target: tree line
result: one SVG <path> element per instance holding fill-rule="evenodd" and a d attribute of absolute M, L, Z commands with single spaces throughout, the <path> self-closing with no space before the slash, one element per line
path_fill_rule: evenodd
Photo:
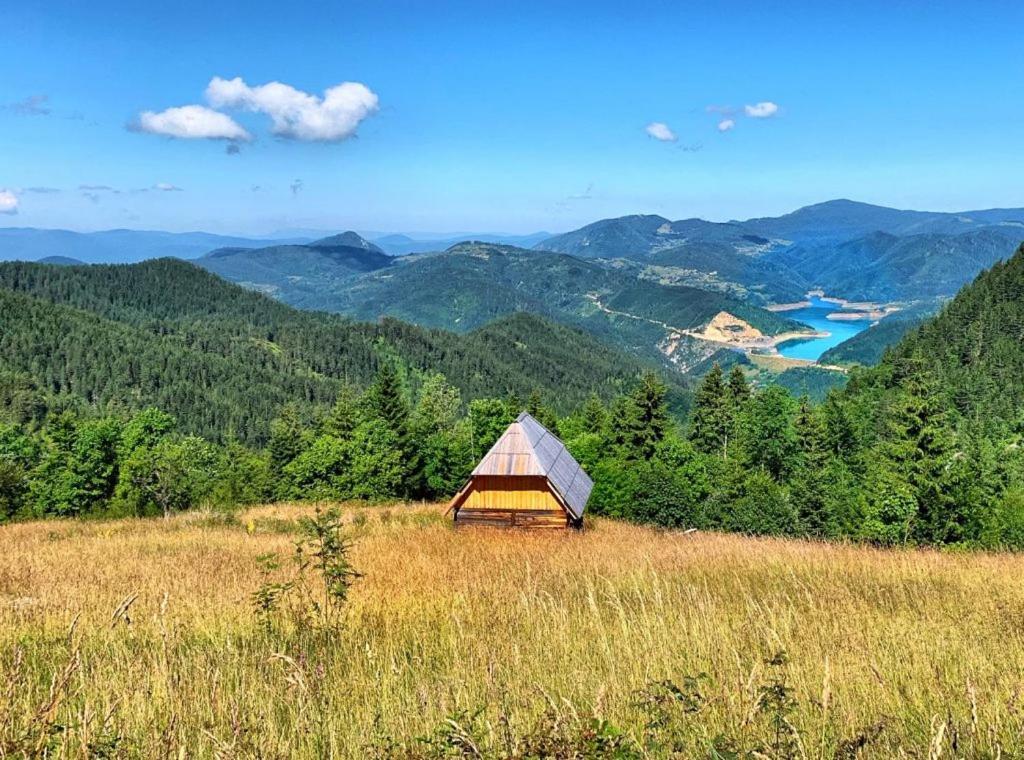
<path fill-rule="evenodd" d="M 445 499 L 457 492 L 478 460 L 524 408 L 559 436 L 596 482 L 587 512 L 673 528 L 738 531 L 752 534 L 854 539 L 882 544 L 956 544 L 1024 548 L 1024 460 L 1016 438 L 994 441 L 957 431 L 926 384 L 913 383 L 886 404 L 885 425 L 879 431 L 854 413 L 862 399 L 835 391 L 819 406 L 776 385 L 752 389 L 739 365 L 726 374 L 716 364 L 698 386 L 689 422 L 682 426 L 668 409 L 665 386 L 654 373 L 645 374 L 631 391 L 606 403 L 594 394 L 567 415 L 558 416 L 537 391 L 526 397 L 482 398 L 465 403 L 459 390 L 438 373 L 425 378 L 414 393 L 398 364 L 385 364 L 365 390 L 347 384 L 329 409 L 287 404 L 271 424 L 267 446 L 253 450 L 236 441 L 218 444 L 180 431 L 172 416 L 152 408 L 124 417 L 91 415 L 67 409 L 35 429 L 10 422 L 0 426 L 0 514 L 5 518 L 88 515 L 157 515 L 202 505 L 231 506 L 268 500 Z"/>

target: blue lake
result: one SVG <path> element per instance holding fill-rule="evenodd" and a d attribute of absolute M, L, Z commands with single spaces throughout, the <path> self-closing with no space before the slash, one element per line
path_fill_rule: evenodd
<path fill-rule="evenodd" d="M 867 329 L 873 322 L 869 319 L 852 321 L 828 320 L 828 314 L 840 310 L 838 305 L 812 296 L 810 306 L 782 313 L 787 318 L 806 324 L 817 331 L 830 332 L 829 337 L 790 341 L 780 344 L 777 348 L 781 355 L 789 358 L 811 360 L 816 360 L 827 350 Z"/>

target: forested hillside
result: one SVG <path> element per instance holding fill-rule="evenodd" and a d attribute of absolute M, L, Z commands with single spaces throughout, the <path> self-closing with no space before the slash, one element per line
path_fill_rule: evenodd
<path fill-rule="evenodd" d="M 196 264 L 229 280 L 274 297 L 299 308 L 319 308 L 334 290 L 354 276 L 390 266 L 394 261 L 378 247 L 350 231 L 302 245 L 277 245 L 257 248 L 245 247 L 219 248 L 196 260 Z"/>
<path fill-rule="evenodd" d="M 924 394 L 921 399 L 934 401 L 938 411 L 952 422 L 962 424 L 972 431 L 990 435 L 1004 435 L 1014 431 L 1024 417 L 1024 251 L 1023 247 L 1008 261 L 998 263 L 965 288 L 933 318 L 914 329 L 885 356 L 879 366 L 860 376 L 851 391 L 851 398 L 863 402 L 876 402 L 885 410 L 900 393 Z"/>
<path fill-rule="evenodd" d="M 320 303 L 325 308 L 370 321 L 385 314 L 418 324 L 460 331 L 471 330 L 505 314 L 523 310 L 582 328 L 605 342 L 651 361 L 669 362 L 663 349 L 674 327 L 681 330 L 701 327 L 719 312 L 725 310 L 769 334 L 803 327 L 779 315 L 717 292 L 683 286 L 666 286 L 571 256 L 482 243 L 462 243 L 441 254 L 417 257 L 347 282 Z M 712 346 L 682 337 L 672 358 L 678 366 L 687 367 L 713 352 Z"/>
<path fill-rule="evenodd" d="M 569 444 L 596 474 L 594 509 L 601 512 L 676 527 L 708 527 L 761 533 L 852 537 L 884 544 L 918 543 L 1024 547 L 1024 247 L 1014 257 L 983 274 L 932 319 L 914 329 L 873 368 L 854 372 L 847 387 L 818 404 L 796 399 L 779 384 L 752 391 L 736 365 L 727 378 L 719 368 L 712 369 L 696 391 L 693 412 L 684 435 L 666 426 L 643 455 L 621 443 L 614 410 L 589 449 L 580 442 Z"/>
<path fill-rule="evenodd" d="M 1024 547 L 1024 249 L 965 288 L 938 316 L 912 331 L 873 368 L 853 371 L 848 385 L 817 404 L 777 384 L 752 388 L 742 362 L 727 373 L 713 365 L 697 388 L 686 424 L 672 414 L 672 389 L 586 335 L 521 313 L 464 336 L 388 322 L 375 326 L 295 310 L 220 281 L 181 262 L 159 261 L 142 267 L 76 268 L 15 265 L 0 268 L 5 370 L 3 414 L 9 421 L 0 426 L 0 514 L 154 513 L 213 502 L 233 503 L 271 498 L 440 498 L 452 494 L 481 454 L 523 407 L 558 434 L 595 480 L 590 511 L 660 525 L 771 534 L 853 538 L 876 543 Z M 250 441 L 267 443 L 259 451 L 231 444 L 231 413 L 251 408 Z M 787 385 L 816 396 L 833 379 L 816 372 L 794 373 Z M 204 425 L 225 436 L 227 448 L 185 435 Z M 173 405 L 177 421 L 158 410 L 129 411 L 157 401 Z M 265 429 L 256 421 L 261 413 L 275 416 Z M 33 381 L 50 392 L 41 405 Z M 64 414 L 71 393 L 82 400 Z"/>
<path fill-rule="evenodd" d="M 1024 237 L 1024 229 L 1013 226 L 991 226 L 956 235 L 946 235 L 933 233 L 901 237 L 879 232 L 839 243 L 819 242 L 797 245 L 776 255 L 776 261 L 801 274 L 810 285 L 850 300 L 870 300 L 877 301 L 930 299 L 953 294 L 982 270 L 1011 255 Z"/>
<path fill-rule="evenodd" d="M 46 407 L 75 400 L 107 409 L 137 409 L 152 405 L 174 414 L 186 431 L 220 439 L 230 434 L 255 444 L 266 439 L 270 420 L 287 401 L 312 406 L 332 403 L 343 381 L 366 386 L 383 363 L 394 362 L 404 368 L 414 386 L 424 372 L 441 372 L 469 398 L 543 391 L 564 412 L 593 392 L 607 398 L 627 387 L 642 371 L 643 365 L 580 332 L 530 315 L 515 315 L 462 336 L 387 320 L 375 324 L 359 323 L 337 316 L 300 311 L 230 284 L 185 262 L 158 260 L 130 266 L 61 267 L 14 263 L 0 265 L 0 369 L 6 373 L 4 404 L 21 406 L 15 417 L 42 417 Z M 674 380 L 674 402 L 679 410 L 686 404 L 682 381 Z"/>

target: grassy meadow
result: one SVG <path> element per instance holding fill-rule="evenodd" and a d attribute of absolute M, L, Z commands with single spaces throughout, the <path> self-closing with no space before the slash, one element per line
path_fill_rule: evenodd
<path fill-rule="evenodd" d="M 1024 556 L 901 551 L 711 534 L 666 532 L 600 519 L 580 533 L 531 533 L 451 528 L 438 506 L 342 507 L 358 572 L 337 633 L 296 629 L 284 610 L 269 628 L 254 609 L 253 594 L 264 582 L 257 558 L 277 552 L 286 575 L 298 518 L 312 507 L 276 504 L 231 515 L 192 513 L 165 520 L 51 521 L 0 526 L 0 756 L 102 757 L 733 757 L 1011 757 L 1023 754 Z"/>

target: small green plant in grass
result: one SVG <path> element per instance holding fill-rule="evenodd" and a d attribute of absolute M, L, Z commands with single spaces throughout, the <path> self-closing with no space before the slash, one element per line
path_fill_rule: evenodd
<path fill-rule="evenodd" d="M 349 560 L 351 542 L 344 536 L 342 519 L 337 509 L 322 510 L 318 508 L 313 517 L 300 519 L 300 537 L 295 546 L 295 559 L 298 570 L 296 585 L 307 602 L 315 620 L 323 629 L 336 629 L 351 586 L 360 575 L 352 566 Z"/>
<path fill-rule="evenodd" d="M 798 702 L 793 694 L 793 690 L 788 684 L 786 667 L 790 661 L 785 651 L 780 651 L 764 661 L 770 669 L 770 680 L 761 686 L 758 707 L 759 713 L 767 718 L 769 735 L 766 748 L 770 757 L 777 758 L 797 758 L 800 753 L 800 740 L 796 729 L 790 721 L 790 717 L 798 707 Z"/>
<path fill-rule="evenodd" d="M 283 582 L 274 580 L 274 576 L 280 568 L 280 562 L 278 557 L 274 552 L 257 556 L 257 564 L 262 580 L 261 584 L 252 596 L 252 602 L 258 618 L 268 633 L 273 630 L 273 620 L 280 608 L 281 601 L 293 587 L 294 583 L 290 581 Z"/>
<path fill-rule="evenodd" d="M 293 601 L 289 608 L 296 630 L 304 630 L 312 626 L 324 631 L 335 632 L 340 627 L 341 615 L 351 586 L 360 575 L 352 566 L 349 560 L 351 542 L 345 537 L 340 513 L 336 509 L 322 510 L 318 508 L 314 516 L 299 521 L 299 538 L 295 541 L 293 557 L 295 575 L 287 580 L 275 579 L 282 566 L 276 554 L 261 555 L 257 560 L 262 579 L 261 585 L 252 596 L 252 602 L 257 615 L 270 632 L 273 628 L 273 620 L 283 608 L 286 600 Z"/>
<path fill-rule="evenodd" d="M 697 675 L 686 675 L 678 682 L 668 679 L 656 682 L 639 691 L 634 705 L 645 715 L 643 737 L 647 749 L 673 753 L 683 751 L 681 730 L 689 723 L 686 719 L 699 713 L 705 707 L 707 699 L 703 691 L 704 685 L 710 678 L 704 672 Z"/>

